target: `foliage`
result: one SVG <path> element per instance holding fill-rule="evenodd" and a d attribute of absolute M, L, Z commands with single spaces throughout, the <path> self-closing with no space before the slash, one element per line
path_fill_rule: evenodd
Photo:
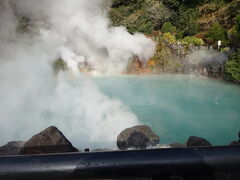
<path fill-rule="evenodd" d="M 137 32 L 150 33 L 154 30 L 160 29 L 163 23 L 167 21 L 171 15 L 171 11 L 163 5 L 161 1 L 155 0 L 141 1 L 143 0 L 127 0 L 131 3 L 125 3 L 125 1 L 123 0 L 114 1 L 113 6 L 111 9 L 109 14 L 111 19 L 114 26 L 119 26 L 123 25 L 124 26 L 132 33 Z"/>
<path fill-rule="evenodd" d="M 21 34 L 29 32 L 31 27 L 32 27 L 32 25 L 30 19 L 25 17 L 21 17 L 18 22 L 18 25 L 16 30 L 18 34 L 19 33 Z"/>
<path fill-rule="evenodd" d="M 236 25 L 235 23 L 236 31 L 236 41 L 235 45 L 240 46 L 240 16 L 239 14 L 236 18 Z"/>
<path fill-rule="evenodd" d="M 55 73 L 57 73 L 61 71 L 65 71 L 67 69 L 67 65 L 65 61 L 59 58 L 60 59 L 55 60 L 53 63 L 53 69 Z"/>
<path fill-rule="evenodd" d="M 226 80 L 228 80 L 240 82 L 240 50 L 238 50 L 238 51 L 231 55 L 227 61 L 225 62 L 224 69 L 224 75 Z"/>
<path fill-rule="evenodd" d="M 163 36 L 163 40 L 169 44 L 175 44 L 177 42 L 175 36 L 170 33 L 165 33 Z"/>
<path fill-rule="evenodd" d="M 238 45 L 240 40 L 237 36 L 238 33 L 237 32 L 236 26 L 235 26 L 232 28 L 227 32 L 229 41 L 232 43 L 230 44 L 237 45 Z"/>
<path fill-rule="evenodd" d="M 125 26 L 131 33 L 137 32 L 150 33 L 153 31 L 154 27 L 153 22 L 152 22 L 147 18 L 149 17 L 145 15 L 144 11 L 140 10 L 139 10 L 124 19 L 121 25 Z"/>
<path fill-rule="evenodd" d="M 176 33 L 177 32 L 177 28 L 170 23 L 172 22 L 166 22 L 162 25 L 161 30 L 161 32 L 164 33 L 164 34 L 169 32 L 170 33 Z"/>
<path fill-rule="evenodd" d="M 171 20 L 173 24 L 173 25 L 178 26 L 176 27 L 182 31 L 184 36 L 188 36 L 195 35 L 198 31 L 199 29 L 197 21 L 198 16 L 198 12 L 194 9 L 190 8 L 185 8 L 183 7 L 179 9 L 179 12 L 174 13 L 172 17 L 171 16 Z"/>
<path fill-rule="evenodd" d="M 130 5 L 142 3 L 144 0 L 112 0 L 112 7 L 116 7 Z"/>
<path fill-rule="evenodd" d="M 163 3 L 168 7 L 172 9 L 176 9 L 180 6 L 181 2 L 177 0 L 163 0 Z"/>
<path fill-rule="evenodd" d="M 135 32 L 152 33 L 160 30 L 164 33 L 170 32 L 170 33 L 174 34 L 177 39 L 182 39 L 187 36 L 195 36 L 201 34 L 205 35 L 200 38 L 210 44 L 211 44 L 218 40 L 222 40 L 223 44 L 232 43 L 232 45 L 236 45 L 240 41 L 236 39 L 238 34 L 233 31 L 234 29 L 236 18 L 240 13 L 240 0 L 112 0 L 113 4 L 109 14 L 112 21 L 112 25 L 117 26 L 126 26 L 129 32 L 133 33 Z M 228 35 L 227 33 L 231 28 L 231 30 Z M 236 35 L 233 36 L 234 32 Z"/>
<path fill-rule="evenodd" d="M 229 19 L 233 19 L 238 15 L 240 14 L 240 1 L 238 0 L 232 0 L 234 1 L 230 2 L 227 10 L 227 14 L 229 15 Z"/>
<path fill-rule="evenodd" d="M 204 43 L 205 42 L 201 39 L 193 36 L 188 36 L 184 38 L 181 42 L 183 44 L 191 44 L 199 46 L 199 45 L 203 45 Z"/>
<path fill-rule="evenodd" d="M 175 9 L 179 7 L 181 5 L 186 6 L 192 8 L 207 2 L 212 1 L 210 0 L 163 0 L 164 4 L 165 4 L 169 7 Z"/>
<path fill-rule="evenodd" d="M 218 41 L 219 40 L 223 41 L 221 42 L 226 42 L 227 38 L 227 33 L 223 27 L 217 22 L 215 24 L 214 22 L 209 30 L 208 35 L 207 35 L 209 39 L 213 41 L 214 42 Z"/>
<path fill-rule="evenodd" d="M 176 35 L 175 35 L 177 39 L 182 39 L 184 36 L 184 31 L 177 31 Z"/>
<path fill-rule="evenodd" d="M 166 22 L 169 18 L 171 14 L 171 11 L 163 5 L 161 1 L 151 0 L 147 0 L 143 5 L 144 10 L 150 21 L 153 23 L 154 27 L 155 30 L 160 28 L 164 22 Z"/>

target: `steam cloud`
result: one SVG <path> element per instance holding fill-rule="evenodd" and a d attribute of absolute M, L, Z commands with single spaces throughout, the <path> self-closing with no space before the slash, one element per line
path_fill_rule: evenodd
<path fill-rule="evenodd" d="M 186 57 L 186 61 L 187 61 L 191 64 L 197 64 L 195 65 L 202 63 L 208 63 L 215 62 L 222 63 L 227 60 L 228 54 L 216 51 L 217 50 L 197 50 L 195 51 Z"/>
<path fill-rule="evenodd" d="M 129 59 L 134 56 L 138 56 L 141 60 L 146 60 L 153 54 L 155 45 L 152 41 L 148 39 L 142 34 L 129 34 L 124 27 L 111 27 L 108 18 L 107 12 L 110 6 L 110 0 L 34 0 L 0 0 L 0 107 L 0 143 L 3 144 L 10 140 L 25 140 L 34 134 L 50 125 L 54 125 L 60 128 L 67 137 L 78 147 L 113 147 L 114 142 L 118 133 L 125 128 L 131 126 L 138 124 L 137 118 L 117 99 L 111 99 L 101 92 L 91 79 L 78 72 L 78 67 L 79 63 L 87 63 L 97 71 L 105 73 L 114 73 L 123 71 L 126 67 Z M 65 60 L 71 70 L 70 72 L 62 72 L 57 75 L 53 74 L 52 64 L 57 58 L 61 58 Z M 20 17 L 26 17 L 30 18 L 33 24 L 29 33 L 19 34 L 16 30 L 18 26 Z"/>

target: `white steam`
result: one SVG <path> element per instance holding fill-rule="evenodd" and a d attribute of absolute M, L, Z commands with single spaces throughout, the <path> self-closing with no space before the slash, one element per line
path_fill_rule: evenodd
<path fill-rule="evenodd" d="M 196 65 L 202 63 L 210 63 L 215 62 L 222 63 L 227 59 L 228 55 L 225 53 L 219 52 L 216 50 L 197 50 L 195 51 L 186 57 L 186 59 L 190 64 L 194 64 Z"/>
<path fill-rule="evenodd" d="M 128 59 L 135 55 L 139 56 L 140 60 L 146 60 L 153 54 L 154 48 L 154 43 L 141 34 L 130 35 L 124 27 L 110 27 L 110 23 L 107 17 L 108 16 L 107 11 L 110 4 L 110 0 L 50 0 L 52 1 L 44 0 L 33 1 L 29 0 L 15 0 L 17 8 L 17 13 L 31 18 L 34 22 L 40 26 L 42 30 L 46 30 L 51 31 L 52 35 L 57 36 L 60 44 L 66 48 L 71 50 L 75 57 L 75 59 L 85 59 L 92 67 L 92 68 L 102 72 L 123 71 L 127 65 Z M 61 52 L 60 56 L 63 56 L 64 52 Z"/>
<path fill-rule="evenodd" d="M 36 133 L 50 125 L 56 125 L 77 147 L 112 147 L 116 140 L 117 135 L 125 128 L 138 124 L 136 116 L 130 112 L 122 103 L 115 99 L 111 99 L 103 94 L 94 83 L 87 77 L 79 73 L 78 67 L 79 63 L 88 63 L 94 70 L 105 73 L 120 72 L 126 68 L 128 60 L 134 55 L 138 56 L 141 60 L 146 60 L 151 56 L 154 51 L 155 44 L 143 35 L 139 34 L 132 35 L 128 33 L 124 27 L 110 28 L 110 23 L 107 17 L 107 11 L 110 5 L 108 0 L 15 0 L 0 0 L 0 128 L 1 144 L 11 140 L 26 140 Z M 19 21 L 19 17 L 29 17 L 33 23 L 30 33 L 20 34 L 16 33 Z M 52 71 L 52 62 L 58 58 L 63 58 L 72 72 L 63 72 L 56 75 Z"/>

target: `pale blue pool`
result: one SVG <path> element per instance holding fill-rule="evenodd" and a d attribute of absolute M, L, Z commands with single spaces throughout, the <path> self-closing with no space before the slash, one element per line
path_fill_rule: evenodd
<path fill-rule="evenodd" d="M 141 123 L 149 125 L 161 138 L 161 143 L 181 142 L 182 143 L 186 142 L 187 138 L 192 135 L 207 138 L 213 145 L 222 145 L 229 144 L 232 140 L 237 139 L 237 134 L 240 129 L 240 86 L 206 78 L 187 76 L 167 76 L 102 76 L 94 78 L 101 90 L 111 97 L 120 99 L 138 118 Z"/>

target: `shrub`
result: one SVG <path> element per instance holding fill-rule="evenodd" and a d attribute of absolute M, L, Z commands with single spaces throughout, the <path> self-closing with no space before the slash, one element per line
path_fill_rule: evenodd
<path fill-rule="evenodd" d="M 196 9 L 188 8 L 181 8 L 180 7 L 179 12 L 174 13 L 172 17 L 171 16 L 171 21 L 176 27 L 182 31 L 184 36 L 190 36 L 194 35 L 198 33 L 199 27 L 198 22 L 197 24 L 198 12 L 197 13 Z"/>
<path fill-rule="evenodd" d="M 177 32 L 177 28 L 170 23 L 172 22 L 166 22 L 162 25 L 161 32 L 165 34 L 166 33 L 176 33 Z"/>
<path fill-rule="evenodd" d="M 238 51 L 231 55 L 227 61 L 225 62 L 224 69 L 224 76 L 226 80 L 234 81 L 236 82 L 240 82 L 240 50 L 238 50 Z"/>
<path fill-rule="evenodd" d="M 209 30 L 208 35 L 207 35 L 209 39 L 213 41 L 214 42 L 218 41 L 219 40 L 223 41 L 221 42 L 226 42 L 227 40 L 227 33 L 221 25 L 217 22 L 215 24 L 214 22 Z"/>
<path fill-rule="evenodd" d="M 184 34 L 187 35 L 191 36 L 197 34 L 199 30 L 199 26 L 197 22 L 196 23 L 196 18 L 190 16 L 188 19 L 186 24 L 188 25 L 186 26 Z"/>
<path fill-rule="evenodd" d="M 60 59 L 55 60 L 53 63 L 53 69 L 55 73 L 59 73 L 58 72 L 67 70 L 67 65 L 65 61 L 59 58 Z"/>
<path fill-rule="evenodd" d="M 184 38 L 181 42 L 181 43 L 186 44 L 201 45 L 205 44 L 203 43 L 205 42 L 201 39 L 193 36 L 188 36 Z"/>
<path fill-rule="evenodd" d="M 175 36 L 176 36 L 177 39 L 182 39 L 184 36 L 184 31 L 178 31 Z"/>
<path fill-rule="evenodd" d="M 170 33 L 165 33 L 163 36 L 164 41 L 168 43 L 169 44 L 175 44 L 177 42 L 175 36 Z"/>

